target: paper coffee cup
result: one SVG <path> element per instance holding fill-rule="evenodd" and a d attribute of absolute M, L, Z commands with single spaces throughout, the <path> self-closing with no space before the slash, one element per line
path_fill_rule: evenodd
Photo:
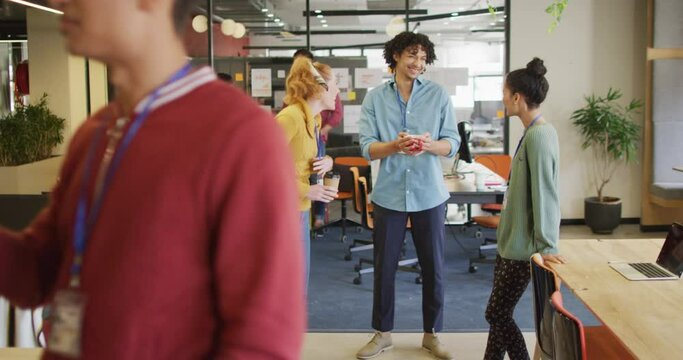
<path fill-rule="evenodd" d="M 337 190 L 338 190 L 340 180 L 340 176 L 336 174 L 330 176 L 326 176 L 324 179 L 324 186 L 328 187 L 332 187 Z"/>

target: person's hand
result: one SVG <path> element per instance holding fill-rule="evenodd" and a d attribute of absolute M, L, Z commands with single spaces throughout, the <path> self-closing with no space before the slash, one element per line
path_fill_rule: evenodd
<path fill-rule="evenodd" d="M 337 196 L 337 189 L 333 187 L 316 184 L 310 186 L 309 191 L 307 195 L 307 198 L 313 201 L 317 201 L 321 202 L 328 203 L 335 199 Z"/>
<path fill-rule="evenodd" d="M 431 137 L 431 133 L 427 132 L 420 136 L 420 138 L 422 142 L 422 151 L 431 152 L 433 147 L 434 141 Z"/>
<path fill-rule="evenodd" d="M 545 260 L 543 261 L 560 264 L 564 264 L 567 263 L 566 259 L 562 256 L 558 254 L 555 255 L 551 254 L 543 254 L 542 257 Z"/>
<path fill-rule="evenodd" d="M 313 171 L 319 175 L 321 176 L 327 172 L 331 171 L 333 167 L 333 161 L 331 157 L 327 156 L 326 156 L 321 159 L 317 159 L 313 161 Z"/>
<path fill-rule="evenodd" d="M 398 150 L 408 155 L 415 155 L 421 151 L 416 150 L 419 148 L 418 141 L 415 137 L 411 136 L 405 132 L 400 132 L 397 139 L 394 141 L 397 141 L 397 146 Z"/>

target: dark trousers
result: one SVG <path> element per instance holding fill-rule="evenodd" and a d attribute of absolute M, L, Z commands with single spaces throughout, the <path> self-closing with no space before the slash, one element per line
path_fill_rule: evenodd
<path fill-rule="evenodd" d="M 485 315 L 490 327 L 484 360 L 503 360 L 506 351 L 511 360 L 524 360 L 529 358 L 525 342 L 521 331 L 514 320 L 513 313 L 516 306 L 530 281 L 530 268 L 529 261 L 522 261 L 506 259 L 497 256 L 494 272 L 494 279 L 492 291 L 487 307 Z"/>
<path fill-rule="evenodd" d="M 444 255 L 444 228 L 445 204 L 426 210 L 418 212 L 399 212 L 384 208 L 374 204 L 374 229 L 373 233 L 374 249 L 374 293 L 372 325 L 375 330 L 386 332 L 393 330 L 394 324 L 395 289 L 395 278 L 398 267 L 398 263 L 405 237 L 407 220 L 411 220 L 413 239 L 422 273 L 422 303 L 423 327 L 425 332 L 438 332 L 442 330 L 443 324 L 443 306 L 444 300 L 443 277 Z"/>

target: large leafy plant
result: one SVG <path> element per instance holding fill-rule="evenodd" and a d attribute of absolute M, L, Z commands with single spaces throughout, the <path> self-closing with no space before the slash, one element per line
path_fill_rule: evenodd
<path fill-rule="evenodd" d="M 65 120 L 53 114 L 47 106 L 47 95 L 44 94 L 36 105 L 19 106 L 14 113 L 9 114 L 0 119 L 0 166 L 15 166 L 45 159 L 50 157 L 55 146 L 63 142 L 63 130 L 65 126 Z"/>
<path fill-rule="evenodd" d="M 598 201 L 604 202 L 603 192 L 605 185 L 609 183 L 619 165 L 637 162 L 637 151 L 639 139 L 639 126 L 632 121 L 632 117 L 644 105 L 640 100 L 634 99 L 624 107 L 617 102 L 622 96 L 621 91 L 610 88 L 605 97 L 593 95 L 584 97 L 587 103 L 584 107 L 573 112 L 571 118 L 583 138 L 583 149 L 592 148 L 594 160 L 594 170 L 592 174 L 597 193 Z"/>

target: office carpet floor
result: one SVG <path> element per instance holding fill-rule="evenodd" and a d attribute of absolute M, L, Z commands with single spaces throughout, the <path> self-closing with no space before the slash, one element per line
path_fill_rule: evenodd
<path fill-rule="evenodd" d="M 352 284 L 356 274 L 353 268 L 360 256 L 371 257 L 371 251 L 354 254 L 352 261 L 344 261 L 344 255 L 350 241 L 343 243 L 339 241 L 339 229 L 331 228 L 324 236 L 313 239 L 311 247 L 311 270 L 308 306 L 310 332 L 359 332 L 371 330 L 373 278 L 372 274 L 365 275 L 361 285 Z M 462 232 L 458 226 L 448 226 L 446 230 L 446 252 L 444 332 L 488 332 L 488 325 L 484 317 L 485 308 L 492 287 L 493 265 L 480 265 L 476 273 L 468 273 L 468 258 L 475 255 L 480 242 L 474 238 L 472 231 Z M 398 272 L 396 279 L 395 332 L 422 332 L 421 299 L 421 286 L 415 283 L 416 273 Z M 530 285 L 516 308 L 515 318 L 522 331 L 533 331 L 531 287 Z M 566 306 L 588 326 L 599 324 L 590 312 L 568 290 L 562 290 Z M 350 238 L 369 239 L 371 235 L 368 231 L 357 232 L 354 226 L 348 232 Z M 408 236 L 407 258 L 415 256 L 412 238 Z"/>

